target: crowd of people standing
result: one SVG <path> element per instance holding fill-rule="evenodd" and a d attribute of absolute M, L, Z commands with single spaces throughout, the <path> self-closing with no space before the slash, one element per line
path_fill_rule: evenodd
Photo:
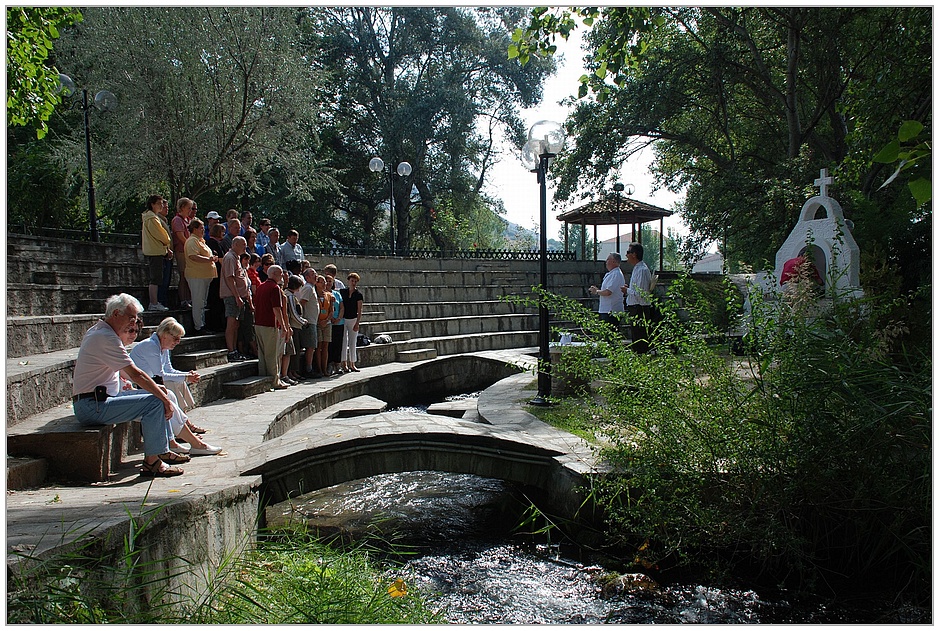
<path fill-rule="evenodd" d="M 183 197 L 176 201 L 176 212 L 170 223 L 167 218 L 169 205 L 161 195 L 151 195 L 142 216 L 142 242 L 149 269 L 150 302 L 147 311 L 166 311 L 167 296 L 174 259 L 179 273 L 179 307 L 191 309 L 195 334 L 224 332 L 229 362 L 258 359 L 260 373 L 274 376 L 274 387 L 280 390 L 310 378 L 320 378 L 356 370 L 356 347 L 363 297 L 357 287 L 360 279 L 357 273 L 347 275 L 348 287 L 338 277 L 337 266 L 329 264 L 318 274 L 307 261 L 296 230 L 287 230 L 285 240 L 280 242 L 281 232 L 268 218 L 262 218 L 255 230 L 252 213 L 229 210 L 224 218 L 213 210 L 207 213 L 204 221 L 198 218 L 196 201 Z"/>

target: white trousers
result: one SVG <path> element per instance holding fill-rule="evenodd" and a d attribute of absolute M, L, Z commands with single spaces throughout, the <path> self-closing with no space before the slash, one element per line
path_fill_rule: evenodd
<path fill-rule="evenodd" d="M 356 325 L 358 318 L 353 319 L 345 318 L 344 333 L 341 348 L 341 362 L 350 362 L 353 364 L 357 361 L 356 348 L 356 344 L 357 332 L 352 328 Z"/>

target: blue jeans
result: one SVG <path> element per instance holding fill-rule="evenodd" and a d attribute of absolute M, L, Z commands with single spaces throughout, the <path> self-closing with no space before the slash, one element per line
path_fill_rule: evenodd
<path fill-rule="evenodd" d="M 110 397 L 101 403 L 92 398 L 80 399 L 73 402 L 73 412 L 80 423 L 89 425 L 100 424 L 112 425 L 140 418 L 144 444 L 144 451 L 146 456 L 163 454 L 169 451 L 169 441 L 173 436 L 169 421 L 165 417 L 163 403 L 154 395 L 144 392 Z"/>

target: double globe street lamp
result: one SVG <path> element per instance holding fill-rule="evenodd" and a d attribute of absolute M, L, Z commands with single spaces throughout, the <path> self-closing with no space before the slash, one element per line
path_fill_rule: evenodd
<path fill-rule="evenodd" d="M 394 227 L 396 218 L 394 204 L 393 173 L 389 170 L 390 198 L 390 248 L 391 254 L 395 254 L 395 229 Z M 376 156 L 370 159 L 368 167 L 371 171 L 376 173 L 384 170 L 385 165 L 382 159 Z M 401 177 L 405 177 L 411 174 L 412 168 L 408 162 L 404 161 L 397 164 L 396 173 Z"/>
<path fill-rule="evenodd" d="M 114 94 L 106 90 L 98 91 L 94 96 L 93 102 L 89 103 L 89 93 L 87 89 L 81 88 L 82 98 L 79 105 L 83 111 L 87 172 L 90 235 L 91 241 L 95 242 L 99 241 L 92 167 L 91 149 L 89 127 L 89 112 L 92 106 L 101 112 L 112 112 L 118 107 L 118 99 Z M 68 75 L 59 74 L 60 91 L 67 97 L 75 93 L 77 89 L 76 84 Z"/>
<path fill-rule="evenodd" d="M 537 173 L 537 179 L 540 186 L 540 260 L 541 292 L 547 291 L 547 197 L 546 178 L 550 159 L 554 158 L 563 148 L 566 137 L 562 125 L 552 121 L 543 120 L 534 124 L 529 131 L 527 143 L 523 147 L 521 156 L 524 166 L 531 171 Z M 550 355 L 549 346 L 548 311 L 544 296 L 539 300 L 539 351 L 538 374 L 538 394 L 528 403 L 532 405 L 545 406 L 549 405 L 548 398 L 551 392 Z"/>

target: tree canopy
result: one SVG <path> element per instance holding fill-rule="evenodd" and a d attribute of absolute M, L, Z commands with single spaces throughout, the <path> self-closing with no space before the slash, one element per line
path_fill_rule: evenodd
<path fill-rule="evenodd" d="M 541 61 L 523 69 L 505 57 L 511 31 L 525 15 L 518 8 L 441 8 L 395 7 L 388 9 L 365 7 L 341 7 L 311 10 L 315 32 L 309 39 L 309 54 L 328 75 L 326 106 L 321 133 L 327 138 L 337 164 L 343 169 L 342 211 L 359 229 L 354 231 L 368 242 L 387 213 L 388 174 L 371 174 L 367 167 L 370 157 L 378 155 L 392 172 L 404 160 L 414 168 L 409 176 L 394 176 L 395 241 L 399 249 L 413 245 L 442 246 L 469 245 L 456 226 L 476 214 L 479 226 L 493 221 L 477 215 L 497 212 L 500 207 L 480 192 L 496 156 L 496 139 L 503 134 L 519 145 L 524 133 L 518 110 L 540 101 L 542 84 L 554 67 L 553 61 Z"/>
<path fill-rule="evenodd" d="M 263 171 L 287 164 L 298 195 L 312 186 L 328 184 L 305 140 L 315 136 L 314 121 L 319 106 L 308 88 L 317 78 L 296 52 L 299 35 L 295 8 L 238 8 L 94 7 L 86 10 L 84 23 L 64 34 L 57 50 L 60 67 L 67 69 L 76 81 L 96 89 L 107 88 L 118 96 L 120 104 L 116 114 L 95 120 L 95 132 L 110 149 L 95 156 L 102 172 L 101 189 L 115 200 L 143 195 L 144 191 L 166 186 L 171 197 L 196 197 L 208 191 L 257 191 Z"/>
<path fill-rule="evenodd" d="M 581 98 L 567 122 L 575 147 L 557 160 L 558 198 L 575 198 L 580 191 L 608 183 L 628 156 L 651 143 L 656 150 L 653 170 L 660 185 L 687 192 L 680 212 L 697 240 L 726 239 L 729 260 L 760 265 L 772 256 L 791 228 L 820 168 L 829 168 L 837 178 L 836 194 L 857 226 L 856 236 L 882 241 L 890 251 L 930 213 L 899 187 L 877 188 L 891 173 L 872 158 L 894 138 L 905 120 L 919 121 L 928 132 L 931 122 L 930 52 L 932 14 L 929 8 L 707 7 L 618 8 L 567 10 L 534 9 L 527 30 L 516 31 L 514 54 L 531 58 L 551 52 L 555 37 L 567 35 L 579 19 L 591 29 L 587 37 L 589 71 L 581 80 Z M 890 227 L 863 222 L 872 202 L 898 220 Z"/>
<path fill-rule="evenodd" d="M 504 227 L 501 202 L 482 193 L 503 137 L 519 147 L 525 135 L 519 111 L 540 101 L 543 81 L 555 68 L 554 60 L 539 60 L 523 68 L 504 54 L 512 32 L 527 15 L 523 8 L 321 7 L 89 7 L 82 23 L 62 31 L 55 50 L 58 67 L 91 93 L 105 88 L 117 96 L 120 106 L 112 113 L 91 112 L 91 141 L 100 216 L 114 229 L 131 232 L 137 229 L 141 201 L 152 192 L 195 198 L 219 212 L 235 206 L 301 231 L 304 244 L 364 246 L 388 243 L 389 176 L 368 170 L 369 158 L 380 155 L 389 169 L 406 160 L 414 168 L 408 176 L 394 176 L 395 237 L 399 247 L 495 247 Z M 77 113 L 60 104 L 50 135 L 35 147 L 21 139 L 7 151 L 11 168 L 23 176 L 13 192 L 17 197 L 35 189 L 28 180 L 37 160 L 55 162 L 55 193 L 78 212 L 82 203 L 70 189 L 84 178 L 83 129 Z M 62 222 L 72 210 L 54 215 Z M 25 198 L 16 207 L 29 207 Z"/>

